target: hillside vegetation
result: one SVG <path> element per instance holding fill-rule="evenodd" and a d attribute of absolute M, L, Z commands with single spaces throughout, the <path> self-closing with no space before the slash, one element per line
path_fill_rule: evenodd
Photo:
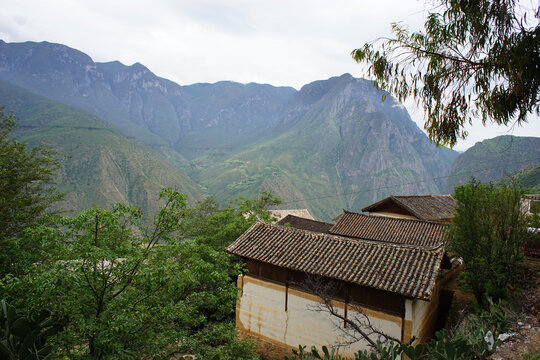
<path fill-rule="evenodd" d="M 465 184 L 470 181 L 471 176 L 484 183 L 491 181 L 496 181 L 505 175 L 524 169 L 536 163 L 540 162 L 540 138 L 528 137 L 520 137 L 505 135 L 479 142 L 459 156 L 452 165 L 452 170 L 448 179 L 446 192 L 452 193 L 455 186 Z"/>
<path fill-rule="evenodd" d="M 127 138 L 108 123 L 89 113 L 47 99 L 0 80 L 0 102 L 17 114 L 20 122 L 13 135 L 31 146 L 44 144 L 58 153 L 62 166 L 56 177 L 58 189 L 66 194 L 65 201 L 57 205 L 67 211 L 75 211 L 94 206 L 102 206 L 118 202 L 127 202 L 139 207 L 146 213 L 155 213 L 158 207 L 158 191 L 165 186 L 171 186 L 186 194 L 193 201 L 202 199 L 201 194 L 197 186 L 162 155 L 135 140 Z"/>
<path fill-rule="evenodd" d="M 516 185 L 520 185 L 530 191 L 534 193 L 540 193 L 540 163 L 537 163 L 524 169 L 511 174 L 508 176 Z"/>

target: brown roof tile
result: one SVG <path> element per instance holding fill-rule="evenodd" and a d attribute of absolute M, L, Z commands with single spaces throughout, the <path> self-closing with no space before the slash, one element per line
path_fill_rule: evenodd
<path fill-rule="evenodd" d="M 307 230 L 311 231 L 324 233 L 328 233 L 333 224 L 328 223 L 304 218 L 292 215 L 288 215 L 276 223 L 280 225 L 284 225 L 289 224 L 292 228 Z"/>
<path fill-rule="evenodd" d="M 369 240 L 389 242 L 399 244 L 427 247 L 428 248 L 438 246 L 445 243 L 449 225 L 436 222 L 369 215 L 345 211 L 336 223 L 328 232 L 332 234 Z"/>
<path fill-rule="evenodd" d="M 225 251 L 239 256 L 306 273 L 323 276 L 400 294 L 408 297 L 428 300 L 431 296 L 444 252 L 443 246 L 431 249 L 355 239 L 280 226 L 257 221 L 232 244 Z"/>
<path fill-rule="evenodd" d="M 397 196 L 393 195 L 362 209 L 363 212 L 375 212 L 379 208 L 390 202 L 393 202 L 407 210 L 419 219 L 424 220 L 441 220 L 453 218 L 455 210 L 457 207 L 457 200 L 450 195 L 419 195 Z"/>

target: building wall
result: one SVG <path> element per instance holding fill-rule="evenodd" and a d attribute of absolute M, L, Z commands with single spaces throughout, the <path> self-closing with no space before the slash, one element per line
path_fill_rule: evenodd
<path fill-rule="evenodd" d="M 416 219 L 418 218 L 415 215 L 406 209 L 392 201 L 387 201 L 381 204 L 368 213 L 371 215 L 379 215 L 399 218 Z"/>
<path fill-rule="evenodd" d="M 382 216 L 394 218 L 413 219 L 418 220 L 418 218 L 416 216 L 405 214 L 396 213 L 392 212 L 381 211 L 378 211 L 374 212 L 370 212 L 369 215 L 378 216 Z"/>
<path fill-rule="evenodd" d="M 315 295 L 271 281 L 262 279 L 247 275 L 241 275 L 238 280 L 238 286 L 242 289 L 237 303 L 236 322 L 239 332 L 260 339 L 264 342 L 273 344 L 278 348 L 285 349 L 296 348 L 300 344 L 309 346 L 333 346 L 347 342 L 351 339 L 344 332 L 344 326 L 343 322 L 332 316 L 326 311 L 320 311 L 320 301 Z M 385 333 L 397 338 L 401 338 L 404 319 L 400 316 L 371 309 L 365 308 L 358 308 L 368 316 L 372 324 Z M 333 305 L 343 313 L 347 308 L 347 317 L 363 316 L 355 311 L 355 307 L 342 301 L 335 301 Z M 342 349 L 341 354 L 352 357 L 354 352 L 367 348 L 367 342 L 361 341 Z"/>
<path fill-rule="evenodd" d="M 417 299 L 406 299 L 405 304 L 405 313 L 403 339 L 404 342 L 408 342 L 414 335 L 415 339 L 414 343 L 425 342 L 429 341 L 434 334 L 437 324 L 440 298 L 440 291 L 443 286 L 447 282 L 461 270 L 462 264 L 442 272 L 441 276 L 434 288 L 432 297 L 430 301 L 426 301 Z"/>

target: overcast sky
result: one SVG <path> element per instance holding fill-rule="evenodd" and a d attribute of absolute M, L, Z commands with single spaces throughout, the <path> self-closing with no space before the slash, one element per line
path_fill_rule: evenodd
<path fill-rule="evenodd" d="M 167 78 L 183 85 L 199 82 L 213 82 L 229 80 L 245 83 L 252 82 L 291 86 L 298 89 L 309 82 L 347 73 L 359 78 L 363 69 L 351 59 L 350 52 L 365 43 L 390 34 L 390 22 L 404 22 L 412 30 L 421 30 L 427 11 L 431 8 L 429 0 L 335 0 L 331 1 L 309 0 L 191 0 L 155 0 L 151 1 L 97 0 L 17 0 L 4 2 L 0 14 L 0 38 L 6 42 L 45 41 L 61 43 L 80 50 L 99 62 L 118 60 L 127 65 L 140 62 L 159 76 Z M 463 150 L 483 139 L 505 134 L 540 136 L 540 121 L 536 119 L 525 126 L 512 128 L 475 126 L 469 130 L 469 138 L 456 146 L 456 150 Z M 413 106 L 406 104 L 413 119 L 423 128 L 423 113 Z"/>

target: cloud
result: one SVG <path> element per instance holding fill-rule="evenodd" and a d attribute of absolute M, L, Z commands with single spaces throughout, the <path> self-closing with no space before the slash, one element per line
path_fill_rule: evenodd
<path fill-rule="evenodd" d="M 155 0 L 151 2 L 140 0 L 51 0 L 45 1 L 17 0 L 4 3 L 0 15 L 0 36 L 7 42 L 29 41 L 47 41 L 61 43 L 85 52 L 97 62 L 118 60 L 125 64 L 142 63 L 158 75 L 183 84 L 229 80 L 245 83 L 254 82 L 292 86 L 296 88 L 315 80 L 328 78 L 348 72 L 357 77 L 361 75 L 361 66 L 351 60 L 350 52 L 365 43 L 390 34 L 390 23 L 400 21 L 409 25 L 411 30 L 421 29 L 428 6 L 424 0 L 351 1 L 347 0 L 297 0 L 293 1 L 277 0 Z M 422 113 L 408 105 L 412 117 L 421 125 Z"/>

